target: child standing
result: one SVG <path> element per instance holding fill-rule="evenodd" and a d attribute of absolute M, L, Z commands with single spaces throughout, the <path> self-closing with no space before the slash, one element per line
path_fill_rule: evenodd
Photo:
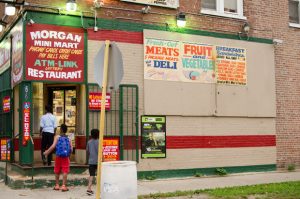
<path fill-rule="evenodd" d="M 99 135 L 99 130 L 97 129 L 92 129 L 91 131 L 91 135 L 92 139 L 89 140 L 87 146 L 88 157 L 89 171 L 90 177 L 89 175 L 88 184 L 87 193 L 88 195 L 92 195 L 94 193 L 91 188 L 93 180 L 94 176 L 95 178 L 97 168 L 98 160 L 98 153 Z"/>
<path fill-rule="evenodd" d="M 63 191 L 67 191 L 69 190 L 66 185 L 67 181 L 67 174 L 69 173 L 70 167 L 70 161 L 69 157 L 72 151 L 72 144 L 71 140 L 67 137 L 66 132 L 67 134 L 67 126 L 63 123 L 60 128 L 60 135 L 55 136 L 54 141 L 50 148 L 44 152 L 44 156 L 50 154 L 56 147 L 56 156 L 54 169 L 56 184 L 54 188 L 54 190 L 60 190 L 59 183 L 60 172 L 61 173 L 63 173 L 63 181 L 61 189 Z"/>

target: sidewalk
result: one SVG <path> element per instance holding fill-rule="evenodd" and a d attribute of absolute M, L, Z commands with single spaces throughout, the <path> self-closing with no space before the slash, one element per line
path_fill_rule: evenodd
<path fill-rule="evenodd" d="M 153 193 L 160 193 L 173 192 L 179 190 L 183 191 L 188 190 L 204 189 L 221 187 L 238 186 L 259 184 L 272 183 L 291 181 L 300 181 L 300 170 L 295 172 L 278 172 L 256 173 L 252 173 L 231 175 L 223 177 L 211 177 L 191 178 L 173 179 L 169 179 L 149 181 L 138 181 L 138 195 L 143 195 Z M 51 198 L 60 199 L 86 199 L 95 198 L 95 196 L 90 196 L 86 195 L 86 187 L 81 186 L 71 187 L 69 192 L 52 191 L 52 188 L 37 189 L 31 190 L 29 189 L 13 190 L 6 186 L 2 182 L 0 184 L 1 196 L 0 198 L 27 199 L 53 199 Z"/>

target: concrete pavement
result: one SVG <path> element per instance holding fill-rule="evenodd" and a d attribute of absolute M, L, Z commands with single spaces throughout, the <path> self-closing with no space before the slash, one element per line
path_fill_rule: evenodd
<path fill-rule="evenodd" d="M 223 177 L 216 176 L 214 177 L 188 178 L 172 179 L 168 179 L 148 181 L 138 181 L 138 195 L 143 195 L 153 193 L 160 193 L 173 192 L 179 190 L 183 191 L 188 190 L 204 189 L 237 186 L 271 183 L 283 182 L 292 181 L 300 181 L 300 171 L 296 171 L 294 172 L 278 172 L 256 173 L 246 173 L 240 174 L 230 175 Z M 29 189 L 13 190 L 6 186 L 1 181 L 0 186 L 0 198 L 23 199 L 81 199 L 94 198 L 94 196 L 90 196 L 86 195 L 86 187 L 82 186 L 70 187 L 70 192 L 53 191 L 52 188 L 36 189 Z"/>

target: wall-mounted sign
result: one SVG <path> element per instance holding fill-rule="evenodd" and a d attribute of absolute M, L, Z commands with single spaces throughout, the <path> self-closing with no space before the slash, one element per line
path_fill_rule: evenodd
<path fill-rule="evenodd" d="M 0 74 L 1 74 L 6 70 L 8 69 L 10 65 L 9 60 L 10 62 L 10 40 L 11 39 L 7 38 L 3 40 L 2 41 L 0 44 Z"/>
<path fill-rule="evenodd" d="M 175 9 L 179 7 L 179 0 L 122 0 L 120 1 L 124 1 L 128 2 L 144 4 L 149 5 L 161 6 L 162 7 L 175 8 Z"/>
<path fill-rule="evenodd" d="M 23 24 L 22 20 L 20 20 L 11 31 L 12 37 L 12 72 L 11 70 L 12 75 L 11 84 L 12 82 L 12 87 L 13 87 L 19 83 L 20 82 L 21 82 L 23 75 L 23 40 Z"/>
<path fill-rule="evenodd" d="M 10 96 L 4 96 L 3 101 L 3 112 L 5 113 L 10 112 L 11 109 Z"/>
<path fill-rule="evenodd" d="M 84 82 L 84 48 L 85 44 L 84 33 L 84 29 L 80 28 L 40 24 L 36 24 L 26 26 L 26 80 L 54 81 L 67 82 Z"/>
<path fill-rule="evenodd" d="M 89 95 L 89 110 L 100 111 L 101 109 L 101 103 L 102 97 L 102 93 L 90 92 Z M 110 93 L 106 93 L 105 108 L 105 110 L 110 110 L 111 102 L 111 98 Z"/>
<path fill-rule="evenodd" d="M 10 160 L 10 143 L 9 138 L 1 138 L 0 141 L 1 155 L 0 159 L 3 161 L 8 160 Z"/>
<path fill-rule="evenodd" d="M 246 49 L 242 48 L 233 47 L 217 46 L 208 44 L 189 42 L 188 41 L 193 41 L 191 36 L 184 37 L 184 41 L 179 38 L 180 41 L 157 38 L 153 38 L 145 29 L 144 36 L 144 79 L 151 80 L 178 81 L 184 82 L 207 83 L 220 83 L 225 84 L 246 85 L 247 81 L 246 64 Z"/>
<path fill-rule="evenodd" d="M 216 46 L 217 57 L 216 62 L 217 79 L 217 83 L 228 84 L 245 85 L 247 84 L 246 67 L 246 49 L 229 47 L 220 46 Z"/>
<path fill-rule="evenodd" d="M 119 160 L 120 152 L 119 143 L 119 139 L 117 138 L 104 138 L 103 143 L 103 157 L 104 161 L 115 161 Z"/>
<path fill-rule="evenodd" d="M 30 124 L 30 111 L 31 107 L 30 106 L 30 102 L 25 102 L 23 105 L 23 139 L 22 144 L 25 145 L 26 145 L 28 141 L 30 138 L 30 133 L 31 129 Z"/>
<path fill-rule="evenodd" d="M 141 157 L 144 158 L 166 158 L 166 117 L 164 116 L 142 116 L 141 131 L 142 134 L 141 139 L 141 145 L 142 143 L 141 150 Z"/>

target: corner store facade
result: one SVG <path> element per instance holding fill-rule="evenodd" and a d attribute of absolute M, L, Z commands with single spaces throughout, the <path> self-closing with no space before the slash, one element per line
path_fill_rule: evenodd
<path fill-rule="evenodd" d="M 56 111 L 63 116 L 62 120 L 66 121 L 67 114 L 62 114 L 63 110 L 68 110 L 68 104 L 76 103 L 75 110 L 71 110 L 71 116 L 77 115 L 74 120 L 75 136 L 76 151 L 74 161 L 80 164 L 85 163 L 85 139 L 89 131 L 97 125 L 97 112 L 88 111 L 88 93 L 98 91 L 93 76 L 94 57 L 105 39 L 116 41 L 123 55 L 125 74 L 121 91 L 111 94 L 112 107 L 108 114 L 108 122 L 106 134 L 112 136 L 124 135 L 120 148 L 124 151 L 120 158 L 138 160 L 138 170 L 148 172 L 156 171 L 162 176 L 183 175 L 192 174 L 196 171 L 201 169 L 205 172 L 210 172 L 219 167 L 224 167 L 233 172 L 242 171 L 275 170 L 276 166 L 275 121 L 276 110 L 275 105 L 274 50 L 271 40 L 253 38 L 249 41 L 240 41 L 236 35 L 219 34 L 200 31 L 186 31 L 186 34 L 163 31 L 165 27 L 142 24 L 126 23 L 110 20 L 99 20 L 99 27 L 104 28 L 97 32 L 82 29 L 80 18 L 43 13 L 27 12 L 25 22 L 19 22 L 23 28 L 23 59 L 23 79 L 11 92 L 9 84 L 2 91 L 2 96 L 11 96 L 12 108 L 7 117 L 13 116 L 14 120 L 11 130 L 15 135 L 21 132 L 20 137 L 14 144 L 14 159 L 22 164 L 31 164 L 33 159 L 40 160 L 38 129 L 39 118 L 43 112 L 43 105 L 51 102 L 54 96 L 61 100 L 63 92 L 66 105 Z M 233 47 L 246 50 L 247 85 L 207 83 L 189 81 L 187 82 L 162 80 L 155 80 L 147 77 L 144 72 L 144 52 L 145 42 L 148 38 L 202 44 L 209 46 L 222 46 Z M 81 56 L 82 66 L 84 76 L 78 82 L 54 81 L 45 80 L 45 77 L 33 80 L 26 75 L 38 76 L 39 73 L 28 73 L 28 52 L 30 43 L 27 38 L 32 27 L 38 28 L 49 27 L 54 31 L 65 26 L 70 26 L 82 33 L 84 40 L 83 47 L 77 50 L 83 50 Z M 136 140 L 141 115 L 157 115 L 166 116 L 167 156 L 163 159 L 141 159 L 136 148 L 140 145 Z M 34 135 L 35 151 L 34 157 L 32 153 L 33 147 L 29 141 L 25 147 L 21 144 L 24 136 L 24 111 L 20 111 L 27 101 L 33 106 L 30 113 L 30 132 Z M 10 78 L 10 68 L 1 77 Z M 36 23 L 32 25 L 27 24 L 27 19 L 33 19 Z M 42 62 L 36 63 L 37 57 L 34 62 L 38 68 L 43 66 Z M 68 96 L 72 99 L 76 94 L 76 100 L 67 102 Z M 29 96 L 26 100 L 26 91 Z M 9 82 L 5 78 L 3 82 Z"/>

